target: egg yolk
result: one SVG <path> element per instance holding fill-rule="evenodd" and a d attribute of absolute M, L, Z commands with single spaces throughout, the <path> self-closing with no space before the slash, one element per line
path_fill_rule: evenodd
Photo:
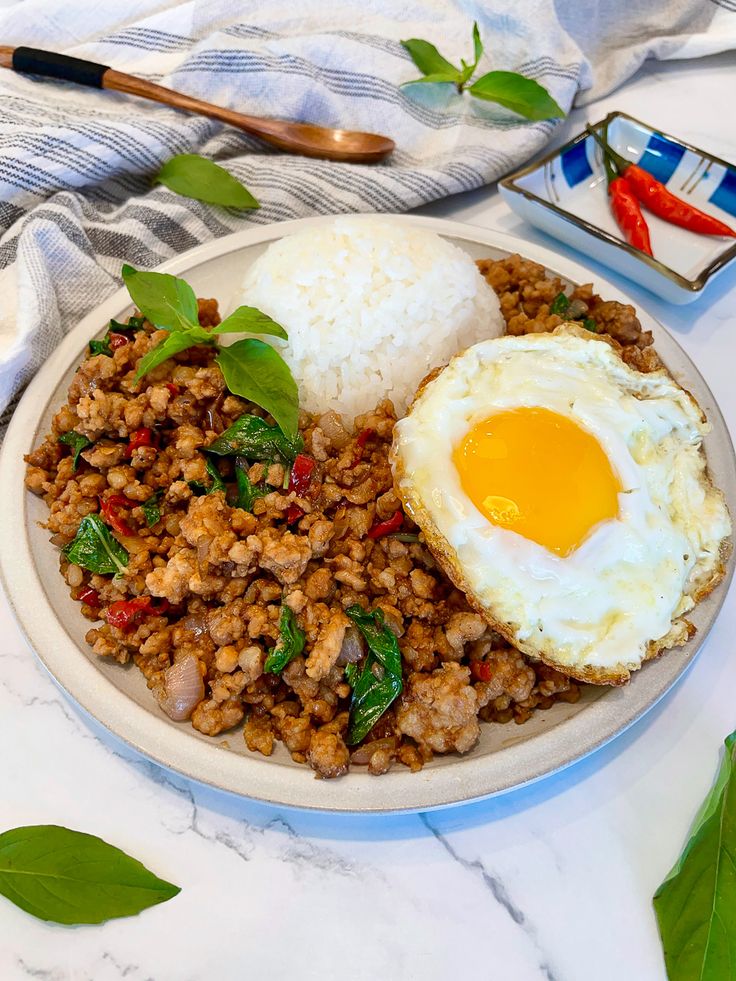
<path fill-rule="evenodd" d="M 621 485 L 605 453 L 595 437 L 567 417 L 543 408 L 526 407 L 497 413 L 475 425 L 456 448 L 453 457 L 463 489 L 474 504 L 493 524 L 512 530 L 563 557 L 573 552 L 599 523 L 618 516 L 618 495 Z"/>

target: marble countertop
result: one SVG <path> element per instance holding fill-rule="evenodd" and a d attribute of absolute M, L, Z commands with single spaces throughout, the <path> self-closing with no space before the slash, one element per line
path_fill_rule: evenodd
<path fill-rule="evenodd" d="M 57 823 L 103 836 L 183 888 L 175 899 L 136 918 L 72 929 L 41 923 L 0 898 L 0 977 L 6 981 L 28 977 L 54 981 L 201 981 L 249 978 L 319 978 L 525 981 L 660 981 L 666 977 L 650 898 L 680 851 L 693 817 L 713 778 L 723 737 L 736 726 L 733 589 L 705 646 L 684 680 L 647 717 L 607 747 L 555 777 L 499 798 L 416 816 L 340 817 L 276 809 L 202 788 L 150 764 L 81 718 L 31 655 L 0 596 L 0 782 L 0 829 L 35 823 Z M 619 92 L 571 114 L 557 142 L 614 108 L 624 110 L 728 159 L 736 159 L 736 126 L 722 104 L 727 79 L 734 77 L 732 54 L 695 62 L 651 64 Z M 736 274 L 725 274 L 706 297 L 689 306 L 673 308 L 605 271 L 673 332 L 710 384 L 733 434 L 736 430 Z M 549 242 L 513 216 L 492 188 L 425 207 L 424 211 Z"/>

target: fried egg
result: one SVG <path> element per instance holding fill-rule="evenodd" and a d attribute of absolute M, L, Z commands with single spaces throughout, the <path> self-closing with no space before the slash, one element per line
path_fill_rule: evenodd
<path fill-rule="evenodd" d="M 722 578 L 731 525 L 722 493 L 709 481 L 702 441 L 709 427 L 697 403 L 664 369 L 644 374 L 628 367 L 610 344 L 569 323 L 550 333 L 500 337 L 473 345 L 424 382 L 406 417 L 396 425 L 391 458 L 397 490 L 408 513 L 423 531 L 429 547 L 450 578 L 499 632 L 525 653 L 586 682 L 621 684 L 648 658 L 688 639 L 693 629 L 684 616 Z"/>

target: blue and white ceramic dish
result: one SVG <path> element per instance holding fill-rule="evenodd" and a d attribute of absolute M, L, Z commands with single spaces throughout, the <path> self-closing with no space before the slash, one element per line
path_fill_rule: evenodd
<path fill-rule="evenodd" d="M 736 239 L 702 235 L 677 227 L 645 210 L 655 259 L 635 250 L 624 241 L 610 209 L 601 150 L 592 137 L 582 133 L 560 149 L 500 182 L 500 192 L 511 208 L 535 226 L 614 269 L 672 303 L 683 304 L 697 299 L 705 287 L 736 258 Z M 592 127 L 602 132 L 607 125 L 610 145 L 625 158 L 642 166 L 679 197 L 735 228 L 736 224 L 736 167 L 621 113 L 613 113 Z"/>

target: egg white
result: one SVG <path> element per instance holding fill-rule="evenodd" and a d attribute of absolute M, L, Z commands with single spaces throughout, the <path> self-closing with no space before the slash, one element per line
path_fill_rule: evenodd
<path fill-rule="evenodd" d="M 396 425 L 392 457 L 398 492 L 450 575 L 519 648 L 584 679 L 620 683 L 657 649 L 686 638 L 680 618 L 720 574 L 723 543 L 732 529 L 723 496 L 708 480 L 702 438 L 709 428 L 696 402 L 664 370 L 643 374 L 628 367 L 609 343 L 584 336 L 581 328 L 565 324 L 552 333 L 497 338 L 474 345 L 456 358 L 421 390 L 407 416 Z M 571 555 L 563 558 L 517 533 L 491 524 L 464 492 L 451 455 L 471 427 L 496 412 L 522 407 L 542 407 L 569 417 L 596 437 L 620 479 L 619 517 L 600 523 Z"/>

